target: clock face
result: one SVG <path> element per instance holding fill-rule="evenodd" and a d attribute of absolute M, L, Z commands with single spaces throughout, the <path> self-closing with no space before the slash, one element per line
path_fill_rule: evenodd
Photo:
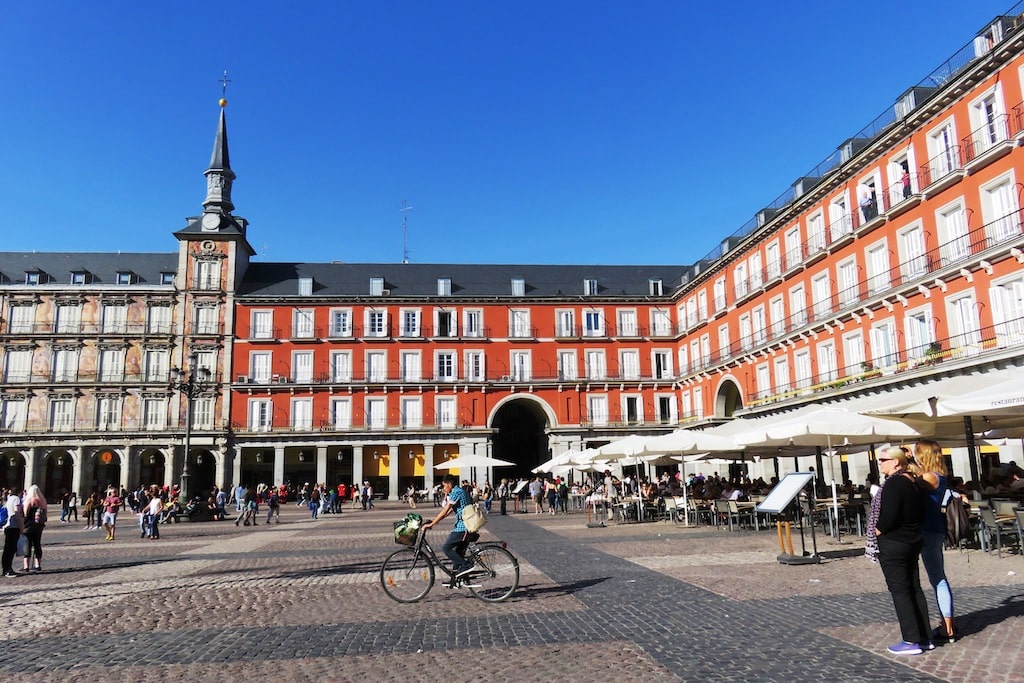
<path fill-rule="evenodd" d="M 222 218 L 217 214 L 211 213 L 203 214 L 202 221 L 202 226 L 204 230 L 214 230 L 218 228 Z"/>

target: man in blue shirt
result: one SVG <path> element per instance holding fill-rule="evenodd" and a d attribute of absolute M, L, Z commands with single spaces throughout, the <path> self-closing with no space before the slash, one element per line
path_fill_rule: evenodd
<path fill-rule="evenodd" d="M 444 477 L 442 485 L 446 501 L 435 519 L 424 525 L 425 530 L 433 527 L 454 511 L 456 516 L 455 526 L 442 547 L 445 554 L 451 561 L 456 578 L 463 578 L 473 571 L 472 566 L 468 564 L 464 556 L 468 545 L 479 537 L 478 533 L 467 532 L 462 519 L 462 513 L 465 506 L 471 503 L 469 496 L 463 488 L 458 485 L 458 479 L 454 476 L 449 474 Z"/>

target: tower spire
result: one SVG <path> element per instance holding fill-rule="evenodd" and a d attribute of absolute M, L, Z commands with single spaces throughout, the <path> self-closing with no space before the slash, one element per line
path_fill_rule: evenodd
<path fill-rule="evenodd" d="M 221 108 L 219 122 L 209 168 L 204 173 L 207 179 L 207 195 L 203 203 L 204 213 L 213 213 L 225 215 L 230 214 L 234 207 L 231 198 L 231 188 L 235 175 L 230 166 L 226 120 L 226 112 L 227 101 L 223 96 L 219 102 Z M 226 94 L 226 85 L 229 81 L 226 70 L 221 80 L 222 88 L 222 94 Z"/>

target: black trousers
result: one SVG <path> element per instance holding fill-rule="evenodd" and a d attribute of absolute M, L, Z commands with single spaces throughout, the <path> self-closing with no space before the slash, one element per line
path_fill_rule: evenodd
<path fill-rule="evenodd" d="M 12 564 L 17 550 L 17 546 L 21 533 L 20 529 L 16 526 L 8 527 L 4 530 L 5 534 L 2 556 L 2 570 L 4 573 L 13 572 L 13 568 Z"/>
<path fill-rule="evenodd" d="M 920 583 L 919 559 L 922 547 L 922 540 L 910 544 L 892 540 L 883 535 L 878 538 L 880 566 L 893 602 L 903 640 L 914 643 L 923 643 L 931 640 L 927 602 Z"/>

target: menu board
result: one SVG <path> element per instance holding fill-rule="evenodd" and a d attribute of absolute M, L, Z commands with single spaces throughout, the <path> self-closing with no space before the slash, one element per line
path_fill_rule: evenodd
<path fill-rule="evenodd" d="M 787 474 L 776 486 L 761 503 L 755 507 L 758 512 L 772 513 L 776 514 L 781 513 L 798 494 L 812 481 L 814 476 L 813 472 L 798 472 Z"/>

